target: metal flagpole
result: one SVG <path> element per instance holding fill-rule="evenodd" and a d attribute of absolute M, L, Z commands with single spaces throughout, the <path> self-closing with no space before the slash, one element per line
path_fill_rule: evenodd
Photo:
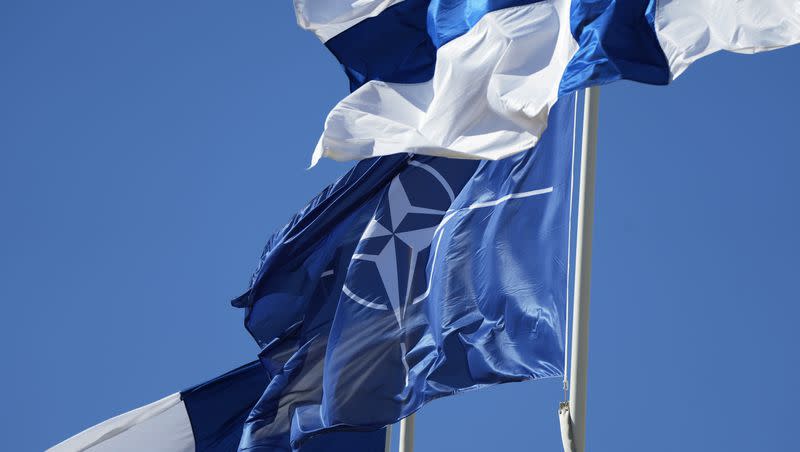
<path fill-rule="evenodd" d="M 401 420 L 400 423 L 399 452 L 413 452 L 414 448 L 414 424 L 415 414 L 411 414 L 411 415 Z"/>
<path fill-rule="evenodd" d="M 391 448 L 392 444 L 391 445 L 392 435 L 392 425 L 388 425 L 387 427 L 386 425 L 385 445 L 384 452 L 391 452 Z"/>
<path fill-rule="evenodd" d="M 599 103 L 599 87 L 592 87 L 585 90 L 580 173 L 575 275 L 573 297 L 572 340 L 570 374 L 569 408 L 575 452 L 584 452 L 586 440 L 586 417 L 588 348 L 591 266 L 596 157 Z"/>

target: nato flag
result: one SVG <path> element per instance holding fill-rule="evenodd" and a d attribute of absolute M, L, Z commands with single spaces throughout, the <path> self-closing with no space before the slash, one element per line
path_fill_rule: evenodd
<path fill-rule="evenodd" d="M 547 131 L 537 148 L 500 161 L 474 161 L 402 155 L 361 161 L 344 177 L 327 188 L 269 241 L 248 291 L 233 303 L 246 309 L 245 325 L 262 348 L 260 357 L 269 374 L 269 385 L 246 421 L 240 448 L 248 450 L 280 450 L 283 443 L 297 449 L 323 431 L 369 432 L 398 421 L 438 397 L 493 384 L 561 376 L 563 367 L 568 219 L 573 132 L 574 97 L 568 95 L 557 103 Z"/>

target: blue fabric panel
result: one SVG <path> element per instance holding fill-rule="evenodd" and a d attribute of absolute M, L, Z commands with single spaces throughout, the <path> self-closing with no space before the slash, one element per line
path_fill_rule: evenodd
<path fill-rule="evenodd" d="M 298 452 L 384 452 L 386 429 L 365 432 L 357 431 L 352 432 L 344 431 L 339 431 L 320 434 L 311 437 L 306 440 L 299 449 Z M 256 448 L 251 450 L 254 452 L 276 452 L 272 449 L 262 449 Z"/>
<path fill-rule="evenodd" d="M 536 149 L 495 162 L 483 161 L 449 207 L 445 226 L 439 226 L 430 248 L 417 257 L 427 266 L 421 275 L 400 273 L 398 283 L 410 293 L 399 309 L 366 308 L 344 293 L 332 326 L 326 355 L 324 398 L 321 408 L 305 407 L 302 413 L 310 430 L 343 426 L 391 424 L 421 408 L 425 403 L 440 397 L 493 384 L 561 376 L 563 365 L 563 329 L 565 300 L 569 183 L 573 111 L 572 96 L 565 97 L 551 110 L 550 126 Z M 384 304 L 388 291 L 381 282 L 380 268 L 371 270 L 370 262 L 362 258 L 350 265 L 345 286 L 362 299 Z M 383 242 L 364 241 L 357 248 L 358 255 L 383 254 Z M 495 200 L 553 186 L 551 193 L 492 204 Z M 398 246 L 398 268 L 416 268 L 405 261 L 408 251 Z M 406 189 L 413 205 L 419 202 L 412 189 Z M 414 218 L 416 228 L 425 227 L 424 218 Z M 383 222 L 380 205 L 375 218 Z M 487 207 L 470 208 L 477 203 L 487 203 Z M 430 295 L 418 302 L 427 287 Z"/>
<path fill-rule="evenodd" d="M 374 211 L 378 193 L 382 192 L 389 181 L 407 167 L 408 155 L 398 155 L 361 161 L 344 176 L 329 186 L 291 219 L 287 225 L 275 234 L 265 247 L 259 267 L 254 276 L 250 290 L 234 301 L 234 305 L 247 308 L 245 325 L 262 348 L 260 358 L 269 376 L 270 383 L 248 418 L 239 450 L 256 451 L 377 451 L 383 448 L 385 430 L 380 425 L 367 431 L 315 433 L 292 441 L 292 424 L 297 406 L 320 402 L 322 388 L 318 365 L 324 361 L 325 346 L 344 274 L 337 272 L 323 277 L 325 271 L 346 267 L 362 232 Z"/>
<path fill-rule="evenodd" d="M 650 84 L 663 85 L 668 83 L 670 79 L 669 66 L 657 39 L 654 27 L 654 11 L 656 0 L 573 0 L 571 12 L 571 27 L 573 35 L 580 47 L 566 68 L 560 87 L 560 93 L 563 94 L 594 85 L 606 84 L 621 79 L 626 79 Z"/>
<path fill-rule="evenodd" d="M 244 422 L 261 396 L 266 386 L 267 376 L 265 369 L 259 361 L 254 361 L 210 381 L 186 390 L 181 393 L 192 427 L 195 443 L 195 450 L 199 452 L 229 452 L 236 451 L 242 440 Z M 305 442 L 299 452 L 383 452 L 385 429 L 366 432 L 334 432 L 317 435 Z M 256 447 L 242 450 L 263 451 L 290 451 L 288 433 L 282 441 L 267 448 Z"/>
<path fill-rule="evenodd" d="M 405 83 L 425 82 L 433 77 L 436 55 L 436 51 L 426 30 L 426 14 L 429 0 L 406 0 L 387 9 L 377 16 L 364 20 L 327 41 L 326 45 L 342 65 L 350 81 L 351 92 L 370 80 Z"/>
<path fill-rule="evenodd" d="M 466 33 L 487 13 L 506 8 L 536 3 L 543 0 L 431 0 L 428 15 L 428 29 L 434 44 L 438 48 L 450 41 Z"/>
<path fill-rule="evenodd" d="M 388 182 L 406 166 L 407 155 L 394 155 L 361 161 L 346 174 L 324 190 L 290 220 L 282 229 L 275 233 L 264 248 L 258 268 L 254 274 L 250 289 L 232 302 L 233 306 L 246 308 L 245 326 L 262 348 L 282 337 L 306 316 L 307 302 L 323 282 L 320 277 L 332 260 L 341 254 L 341 250 L 323 247 L 331 243 L 351 243 L 353 247 L 374 208 L 375 191 L 383 189 Z M 269 302 L 257 303 L 261 298 L 268 298 Z"/>
<path fill-rule="evenodd" d="M 248 327 L 263 347 L 260 357 L 270 376 L 270 383 L 245 424 L 240 450 L 291 450 L 305 451 L 324 438 L 325 450 L 335 450 L 333 444 L 338 440 L 371 442 L 370 438 L 379 438 L 382 447 L 382 436 L 371 431 L 380 431 L 385 424 L 322 426 L 319 408 L 323 400 L 323 372 L 330 341 L 330 331 L 333 320 L 339 314 L 340 298 L 350 264 L 366 228 L 393 180 L 400 178 L 419 191 L 426 201 L 440 203 L 445 210 L 450 201 L 443 192 L 434 194 L 426 188 L 434 180 L 428 172 L 410 165 L 408 155 L 365 162 L 327 189 L 270 241 L 252 290 L 238 302 L 251 308 L 248 318 Z M 440 171 L 458 191 L 479 164 L 474 161 L 440 159 L 421 157 L 418 161 L 439 166 Z M 330 431 L 349 432 L 338 436 L 327 437 Z"/>
<path fill-rule="evenodd" d="M 324 343 L 313 336 L 321 332 L 318 327 L 311 335 L 298 329 L 285 338 L 273 344 L 260 355 L 264 363 L 275 370 L 272 380 L 253 409 L 245 424 L 239 450 L 253 452 L 383 452 L 386 430 L 381 427 L 370 429 L 357 429 L 346 431 L 323 431 L 305 432 L 295 424 L 298 418 L 297 411 L 307 404 L 316 402 L 322 398 L 321 376 L 316 369 L 323 360 Z"/>
<path fill-rule="evenodd" d="M 210 381 L 186 390 L 181 393 L 192 427 L 197 451 L 220 452 L 235 451 L 239 444 L 245 420 L 265 389 L 268 380 L 264 369 L 259 361 L 254 361 Z"/>
<path fill-rule="evenodd" d="M 338 302 L 325 352 L 322 398 L 316 405 L 307 404 L 296 411 L 297 427 L 293 429 L 298 439 L 313 432 L 322 430 L 378 427 L 398 421 L 407 400 L 401 396 L 407 376 L 404 370 L 404 334 L 412 334 L 404 324 L 424 322 L 419 309 L 421 305 L 413 306 L 413 298 L 420 295 L 427 285 L 426 266 L 430 256 L 430 240 L 436 227 L 453 201 L 448 193 L 457 195 L 475 171 L 478 162 L 418 156 L 413 162 L 424 165 L 425 169 L 413 165 L 399 174 L 383 192 L 378 194 L 379 201 L 371 216 L 370 229 L 365 230 L 349 261 L 337 271 L 343 274 L 342 282 L 332 294 Z M 370 300 L 374 306 L 366 308 L 360 303 Z M 418 380 L 422 385 L 426 376 L 420 375 Z"/>

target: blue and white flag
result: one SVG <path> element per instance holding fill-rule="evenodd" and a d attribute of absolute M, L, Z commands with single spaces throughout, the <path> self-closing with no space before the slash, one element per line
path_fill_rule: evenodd
<path fill-rule="evenodd" d="M 215 379 L 118 416 L 92 427 L 51 448 L 47 452 L 74 452 L 78 451 L 97 452 L 229 452 L 236 451 L 239 445 L 245 420 L 262 394 L 267 382 L 267 376 L 260 362 L 255 361 L 225 374 Z M 385 431 L 379 430 L 374 432 L 360 433 L 334 432 L 317 436 L 304 445 L 302 452 L 384 452 Z"/>
<path fill-rule="evenodd" d="M 88 429 L 51 448 L 49 452 L 100 451 L 208 451 L 228 451 L 235 450 L 240 438 L 244 421 L 263 391 L 267 381 L 264 370 L 257 361 L 236 369 L 206 383 L 166 397 L 158 401 L 120 415 Z"/>
<path fill-rule="evenodd" d="M 563 376 L 569 216 L 570 173 L 573 144 L 574 96 L 567 96 L 554 106 L 550 120 L 552 124 L 534 149 L 497 162 L 405 155 L 365 160 L 318 196 L 269 241 L 249 290 L 233 303 L 246 309 L 246 326 L 262 348 L 261 359 L 271 378 L 266 390 L 245 423 L 240 450 L 261 451 L 285 450 L 286 438 L 295 450 L 323 431 L 371 431 L 401 420 L 433 399 L 492 384 Z"/>
<path fill-rule="evenodd" d="M 361 0 L 294 0 L 299 25 L 314 32 L 343 64 L 354 91 L 331 110 L 311 163 L 322 157 L 349 160 L 405 152 L 461 158 L 499 159 L 534 147 L 547 125 L 549 110 L 560 96 L 584 87 L 625 79 L 654 84 L 668 84 L 697 59 L 721 50 L 749 53 L 779 48 L 800 42 L 800 2 L 796 0 Z"/>

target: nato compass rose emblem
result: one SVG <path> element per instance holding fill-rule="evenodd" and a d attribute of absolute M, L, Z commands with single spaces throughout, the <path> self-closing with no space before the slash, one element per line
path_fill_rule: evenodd
<path fill-rule="evenodd" d="M 403 327 L 403 319 L 407 306 L 423 299 L 420 295 L 427 289 L 426 268 L 435 231 L 454 199 L 453 188 L 441 173 L 429 165 L 412 160 L 408 163 L 413 166 L 393 179 L 361 237 L 351 261 L 343 291 L 347 297 L 369 309 L 392 311 L 399 325 Z"/>

